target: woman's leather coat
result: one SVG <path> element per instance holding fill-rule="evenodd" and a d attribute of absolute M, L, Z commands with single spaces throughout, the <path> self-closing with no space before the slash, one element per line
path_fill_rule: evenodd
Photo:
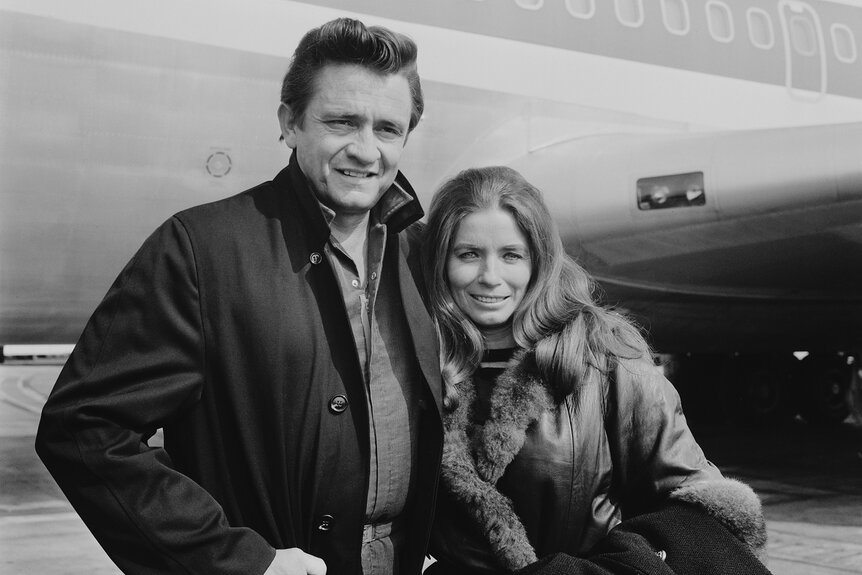
<path fill-rule="evenodd" d="M 538 558 L 557 551 L 578 556 L 590 548 L 624 518 L 654 509 L 677 487 L 722 477 L 719 470 L 706 459 L 686 423 L 677 391 L 649 360 L 622 360 L 608 376 L 594 372 L 593 380 L 579 386 L 577 393 L 547 409 L 540 409 L 538 419 L 526 429 L 526 438 L 495 487 L 510 499 Z M 435 559 L 478 570 L 499 570 L 487 537 L 462 502 L 456 502 L 445 481 L 441 482 L 431 552 Z M 539 378 L 527 356 L 519 356 L 496 381 L 508 376 L 518 382 Z M 476 455 L 476 437 L 470 439 L 474 462 Z M 531 406 L 513 405 L 511 410 L 525 410 Z M 481 452 L 498 453 L 494 445 Z"/>

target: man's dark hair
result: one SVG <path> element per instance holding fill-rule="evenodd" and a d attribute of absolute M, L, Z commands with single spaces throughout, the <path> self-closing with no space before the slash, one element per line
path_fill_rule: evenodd
<path fill-rule="evenodd" d="M 403 74 L 408 81 L 412 100 L 412 108 L 409 126 L 410 132 L 417 125 L 424 109 L 424 101 L 416 63 L 418 50 L 416 44 L 408 37 L 379 26 L 366 27 L 361 21 L 348 18 L 339 18 L 307 32 L 296 48 L 289 68 L 283 80 L 280 100 L 289 106 L 297 122 L 301 124 L 304 113 L 314 93 L 317 74 L 327 64 L 355 64 L 381 74 Z"/>

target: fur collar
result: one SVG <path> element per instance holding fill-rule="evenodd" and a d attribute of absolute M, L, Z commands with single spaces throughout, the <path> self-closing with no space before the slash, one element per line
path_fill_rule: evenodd
<path fill-rule="evenodd" d="M 495 485 L 524 444 L 527 428 L 539 418 L 542 413 L 553 408 L 554 403 L 547 388 L 535 373 L 528 355 L 522 351 L 513 356 L 508 368 L 497 379 L 491 394 L 489 419 L 481 426 L 470 424 L 470 415 L 475 399 L 474 383 L 468 380 L 457 385 L 459 405 L 444 417 L 444 448 L 441 475 L 443 483 L 458 502 L 463 505 L 486 536 L 498 561 L 508 570 L 516 570 L 536 561 L 536 554 L 528 538 L 524 527 L 513 508 L 511 500 L 496 489 Z"/>

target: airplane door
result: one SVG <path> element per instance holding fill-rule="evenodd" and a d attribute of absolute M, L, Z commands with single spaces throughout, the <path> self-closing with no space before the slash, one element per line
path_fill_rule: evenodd
<path fill-rule="evenodd" d="M 825 94 L 827 85 L 827 70 L 825 58 L 825 42 L 819 17 L 816 11 L 808 4 L 795 0 L 781 0 L 779 4 L 780 17 L 784 42 L 786 79 L 786 86 L 791 95 L 797 99 L 818 100 Z"/>

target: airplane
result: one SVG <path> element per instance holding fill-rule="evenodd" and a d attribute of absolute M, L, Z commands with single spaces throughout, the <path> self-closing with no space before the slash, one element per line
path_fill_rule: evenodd
<path fill-rule="evenodd" d="M 89 316 L 125 262 L 159 223 L 180 209 L 233 194 L 272 177 L 288 161 L 275 118 L 280 82 L 293 48 L 305 31 L 342 14 L 407 33 L 418 43 L 427 112 L 410 138 L 401 166 L 427 207 L 432 192 L 445 178 L 468 166 L 503 164 L 515 167 L 542 190 L 557 219 L 566 247 L 598 280 L 602 300 L 627 312 L 640 322 L 689 406 L 771 420 L 797 411 L 813 422 L 838 422 L 848 415 L 850 388 L 859 389 L 862 340 L 862 112 L 862 4 L 846 0 L 251 0 L 0 0 L 0 345 L 74 343 Z"/>

